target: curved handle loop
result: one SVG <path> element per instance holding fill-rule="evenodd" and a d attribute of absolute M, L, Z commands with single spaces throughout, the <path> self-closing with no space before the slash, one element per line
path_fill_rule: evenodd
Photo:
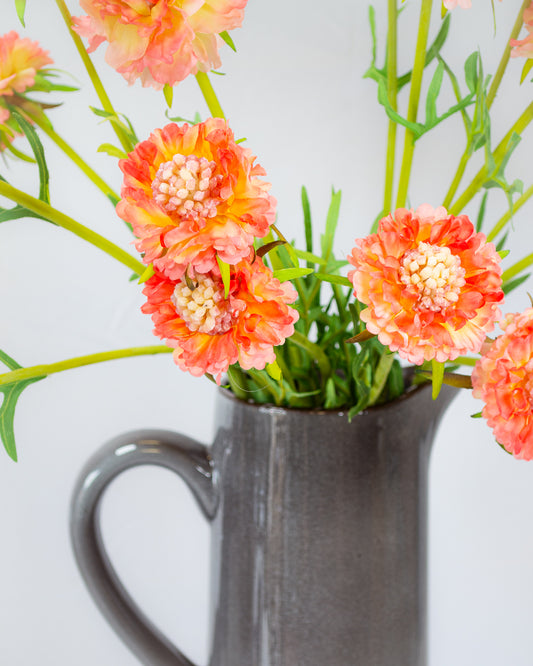
<path fill-rule="evenodd" d="M 71 538 L 75 556 L 83 578 L 98 607 L 111 625 L 122 639 L 146 666 L 194 666 L 153 624 L 140 610 L 123 586 L 114 570 L 106 553 L 101 534 L 99 520 L 100 501 L 107 486 L 121 472 L 138 465 L 155 464 L 173 470 L 187 483 L 208 521 L 213 517 L 216 507 L 216 491 L 213 483 L 212 464 L 206 447 L 183 435 L 163 430 L 143 430 L 124 434 L 112 440 L 103 447 L 87 462 L 80 475 L 74 491 L 71 509 Z"/>

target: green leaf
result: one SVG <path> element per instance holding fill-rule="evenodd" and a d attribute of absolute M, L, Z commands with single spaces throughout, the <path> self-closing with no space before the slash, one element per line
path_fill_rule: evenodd
<path fill-rule="evenodd" d="M 25 27 L 25 22 L 24 18 L 26 6 L 26 0 L 15 0 L 15 6 L 17 14 L 18 17 L 22 25 Z"/>
<path fill-rule="evenodd" d="M 476 231 L 479 232 L 481 231 L 485 215 L 487 199 L 488 199 L 488 191 L 485 191 L 481 202 L 477 218 L 476 225 Z"/>
<path fill-rule="evenodd" d="M 509 255 L 510 251 L 509 249 L 505 250 L 497 251 L 501 259 L 503 259 L 507 256 Z"/>
<path fill-rule="evenodd" d="M 163 92 L 165 100 L 169 109 L 172 107 L 173 99 L 173 87 L 168 84 L 165 84 L 163 88 Z"/>
<path fill-rule="evenodd" d="M 153 263 L 150 263 L 139 277 L 138 282 L 138 284 L 142 284 L 146 282 L 148 279 L 154 275 L 154 270 Z"/>
<path fill-rule="evenodd" d="M 273 275 L 281 282 L 287 281 L 308 275 L 312 273 L 314 269 L 306 268 L 283 268 L 278 270 L 273 271 Z"/>
<path fill-rule="evenodd" d="M 509 294 L 512 291 L 528 280 L 532 273 L 528 273 L 515 279 L 506 282 L 502 285 L 502 289 L 505 295 Z"/>
<path fill-rule="evenodd" d="M 296 256 L 300 259 L 305 260 L 312 264 L 317 264 L 325 266 L 327 265 L 327 261 L 316 255 L 308 251 L 305 251 L 294 248 L 294 252 Z"/>
<path fill-rule="evenodd" d="M 325 233 L 321 236 L 321 250 L 323 259 L 328 260 L 332 251 L 335 233 L 338 221 L 341 201 L 341 191 L 336 192 L 332 190 L 332 195 L 326 221 Z"/>
<path fill-rule="evenodd" d="M 39 189 L 39 199 L 46 203 L 50 203 L 49 190 L 49 173 L 45 157 L 44 149 L 38 136 L 32 125 L 15 109 L 10 109 L 11 113 L 25 135 L 31 147 L 38 165 L 40 186 Z"/>
<path fill-rule="evenodd" d="M 224 298 L 227 299 L 229 295 L 230 283 L 230 266 L 225 262 L 217 255 L 217 262 L 220 270 L 223 283 L 224 287 Z"/>
<path fill-rule="evenodd" d="M 353 288 L 353 285 L 348 278 L 341 276 L 337 275 L 333 275 L 321 273 L 317 273 L 316 278 L 322 281 L 325 281 L 330 283 L 348 287 Z"/>
<path fill-rule="evenodd" d="M 224 32 L 219 33 L 219 35 L 226 44 L 235 52 L 236 52 L 236 48 L 234 43 L 231 37 L 227 31 L 222 31 Z"/>
<path fill-rule="evenodd" d="M 479 61 L 479 52 L 475 51 L 468 57 L 466 61 L 464 66 L 465 76 L 465 80 L 468 87 L 471 93 L 475 93 L 477 90 L 479 78 L 479 69 L 478 65 Z"/>
<path fill-rule="evenodd" d="M 375 371 L 373 380 L 368 399 L 368 404 L 371 405 L 375 404 L 379 398 L 387 381 L 390 371 L 395 360 L 395 354 L 386 349 L 385 349 L 382 354 Z"/>
<path fill-rule="evenodd" d="M 97 148 L 97 152 L 102 153 L 109 154 L 107 155 L 121 159 L 127 158 L 127 154 L 123 150 L 112 144 L 108 143 L 103 143 Z"/>
<path fill-rule="evenodd" d="M 437 116 L 436 102 L 442 86 L 444 71 L 444 64 L 440 61 L 433 76 L 429 86 L 426 101 L 426 126 L 436 124 Z"/>
<path fill-rule="evenodd" d="M 45 376 L 17 381 L 0 386 L 0 391 L 3 395 L 3 400 L 0 409 L 0 438 L 9 456 L 16 462 L 17 460 L 17 454 L 14 433 L 14 421 L 15 409 L 18 399 L 25 388 L 30 384 L 45 378 Z M 4 352 L 0 349 L 0 361 L 6 365 L 11 370 L 16 370 L 22 368 L 18 363 Z"/>
<path fill-rule="evenodd" d="M 313 253 L 313 243 L 312 222 L 310 206 L 309 200 L 306 188 L 302 186 L 301 193 L 301 199 L 304 218 L 304 226 L 306 245 L 306 249 L 308 253 Z"/>
<path fill-rule="evenodd" d="M 282 378 L 282 373 L 277 361 L 272 362 L 266 365 L 266 370 L 269 376 L 276 381 L 280 381 Z"/>
<path fill-rule="evenodd" d="M 520 84 L 522 84 L 525 79 L 530 71 L 533 67 L 533 60 L 532 58 L 528 58 L 525 62 L 522 71 L 520 79 Z"/>
<path fill-rule="evenodd" d="M 416 138 L 419 138 L 424 132 L 424 126 L 419 123 L 409 121 L 398 113 L 391 105 L 389 101 L 386 84 L 384 80 L 380 80 L 378 83 L 378 102 L 383 106 L 388 117 L 395 122 L 405 127 L 411 131 Z"/>

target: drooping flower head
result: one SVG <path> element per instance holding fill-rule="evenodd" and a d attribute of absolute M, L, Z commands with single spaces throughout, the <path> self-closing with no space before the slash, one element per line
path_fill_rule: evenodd
<path fill-rule="evenodd" d="M 528 32 L 527 36 L 521 40 L 511 40 L 509 44 L 513 47 L 511 50 L 511 57 L 520 57 L 533 58 L 533 2 L 526 8 L 523 15 L 524 20 L 524 24 Z"/>
<path fill-rule="evenodd" d="M 159 89 L 165 84 L 173 85 L 192 74 L 220 67 L 218 48 L 222 42 L 219 34 L 233 29 L 241 25 L 247 0 L 80 0 L 80 4 L 87 16 L 73 18 L 74 29 L 82 36 L 89 40 L 89 52 L 94 51 L 102 42 L 107 41 L 106 61 L 131 84 L 139 77 L 144 86 L 152 86 Z"/>
<path fill-rule="evenodd" d="M 4 149 L 20 131 L 16 122 L 11 119 L 8 105 L 22 107 L 26 105 L 36 105 L 25 98 L 24 93 L 31 92 L 39 72 L 44 67 L 53 62 L 48 53 L 41 48 L 37 42 L 33 42 L 27 38 L 21 38 L 14 30 L 0 37 L 0 150 Z M 37 111 L 36 107 L 31 109 Z"/>
<path fill-rule="evenodd" d="M 207 373 L 214 375 L 218 381 L 231 364 L 238 362 L 243 369 L 261 369 L 275 360 L 274 347 L 280 344 L 294 332 L 294 323 L 298 318 L 298 313 L 288 305 L 298 297 L 290 282 L 280 283 L 258 257 L 252 262 L 245 260 L 232 267 L 228 299 L 224 298 L 224 288 L 218 267 L 206 274 L 191 273 L 184 279 L 175 281 L 157 273 L 147 281 L 143 292 L 148 300 L 142 308 L 143 312 L 150 314 L 155 325 L 154 332 L 174 349 L 173 356 L 178 366 L 197 377 Z"/>
<path fill-rule="evenodd" d="M 231 131 L 224 120 L 215 118 L 193 126 L 172 124 L 154 131 L 148 140 L 141 142 L 127 158 L 119 163 L 124 175 L 122 198 L 117 207 L 118 214 L 133 226 L 133 230 L 138 239 L 136 246 L 147 264 L 153 262 L 155 269 L 172 279 L 180 279 L 188 266 L 204 274 L 217 266 L 216 256 L 231 265 L 248 256 L 254 237 L 264 237 L 275 219 L 275 199 L 267 193 L 270 185 L 258 177 L 265 174 L 249 150 L 237 144 Z"/>
<path fill-rule="evenodd" d="M 518 459 L 533 460 L 533 308 L 529 308 L 522 313 L 510 314 L 506 316 L 501 324 L 504 333 L 496 338 L 487 351 L 477 362 L 472 374 L 473 395 L 485 402 L 482 413 L 488 424 L 493 430 L 496 440 Z"/>
<path fill-rule="evenodd" d="M 487 243 L 484 234 L 476 232 L 468 217 L 449 215 L 442 206 L 436 209 L 424 204 L 415 211 L 400 209 L 380 221 L 378 232 L 358 241 L 348 260 L 356 268 L 347 275 L 353 284 L 355 296 L 368 307 L 360 314 L 370 332 L 377 335 L 383 344 L 415 364 L 434 359 L 440 362 L 453 359 L 468 352 L 478 352 L 500 313 L 498 305 L 502 300 L 500 258 L 492 243 Z"/>

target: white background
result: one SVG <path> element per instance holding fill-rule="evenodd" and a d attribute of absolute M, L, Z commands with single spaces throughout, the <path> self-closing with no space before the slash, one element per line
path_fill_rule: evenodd
<path fill-rule="evenodd" d="M 134 666 L 137 662 L 101 618 L 81 581 L 70 550 L 68 524 L 70 494 L 78 472 L 91 453 L 111 436 L 139 427 L 169 427 L 208 443 L 211 438 L 214 389 L 207 381 L 182 374 L 167 355 L 119 361 L 55 375 L 25 391 L 15 414 L 20 463 L 0 457 L 0 664 L 7 666 Z M 238 54 L 223 48 L 223 77 L 213 77 L 220 99 L 237 137 L 244 137 L 265 168 L 279 204 L 279 225 L 288 236 L 302 239 L 299 191 L 304 183 L 309 189 L 317 238 L 322 228 L 331 187 L 344 191 L 336 253 L 348 254 L 355 237 L 365 235 L 381 206 L 387 121 L 376 101 L 375 82 L 362 78 L 371 58 L 366 1 L 269 0 L 250 2 L 243 29 L 233 32 Z M 430 666 L 533 666 L 533 520 L 533 463 L 516 462 L 496 445 L 484 421 L 469 418 L 482 407 L 465 391 L 448 410 L 437 438 L 431 463 L 430 494 Z M 25 366 L 126 346 L 154 344 L 150 319 L 138 311 L 143 298 L 124 267 L 67 232 L 37 220 L 17 220 L 0 226 L 0 347 Z M 208 530 L 185 487 L 168 472 L 145 468 L 127 473 L 109 489 L 103 513 L 105 539 L 119 572 L 137 600 L 158 625 L 199 665 L 207 663 Z M 83 91 L 64 95 L 65 106 L 49 112 L 57 130 L 118 189 L 121 177 L 115 160 L 95 152 L 100 143 L 114 140 L 110 128 L 93 117 L 87 105 L 99 106 L 52 0 L 28 0 L 27 30 L 20 29 L 11 0 L 0 0 L 0 35 L 14 28 L 48 48 L 58 67 L 74 72 Z M 107 201 L 49 142 L 43 139 L 52 173 L 51 192 L 54 205 L 128 249 L 131 238 Z M 475 0 L 472 11 L 454 10 L 452 35 L 443 52 L 463 83 L 462 62 L 479 45 L 487 72 L 494 71 L 520 2 L 509 0 L 496 4 L 497 30 L 494 35 L 490 0 Z M 417 144 L 410 203 L 440 205 L 464 145 L 463 127 L 457 117 Z M 97 53 L 96 62 L 116 107 L 131 116 L 141 138 L 165 123 L 162 93 L 126 85 Z M 518 87 L 522 60 L 512 62 L 494 107 L 493 135 L 496 143 L 531 99 L 531 83 Z M 401 71 L 409 70 L 413 55 L 418 1 L 406 2 L 399 35 Z M 188 117 L 208 113 L 193 79 L 176 87 L 173 114 Z M 516 215 L 510 246 L 514 260 L 532 251 L 531 205 Z M 36 173 L 13 163 L 0 171 L 14 184 L 36 194 Z M 508 174 L 532 182 L 528 131 Z M 488 217 L 493 224 L 505 209 L 504 195 L 493 191 Z M 506 311 L 518 311 L 530 304 L 525 288 L 507 300 Z M 383 63 L 385 0 L 375 0 L 380 24 L 379 64 Z M 435 2 L 434 28 L 438 28 L 440 2 Z M 475 217 L 478 201 L 465 211 Z M 76 2 L 68 2 L 73 14 L 80 13 Z"/>

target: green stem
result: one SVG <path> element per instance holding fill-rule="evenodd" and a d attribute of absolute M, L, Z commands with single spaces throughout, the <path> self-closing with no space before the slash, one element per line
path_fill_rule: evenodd
<path fill-rule="evenodd" d="M 530 266 L 533 262 L 533 252 L 525 257 L 514 264 L 512 266 L 502 273 L 502 283 L 507 282 Z"/>
<path fill-rule="evenodd" d="M 116 202 L 120 200 L 120 196 L 95 172 L 71 146 L 48 125 L 39 118 L 26 112 L 27 117 L 40 128 L 81 170 L 107 197 Z"/>
<path fill-rule="evenodd" d="M 533 186 L 532 184 L 513 204 L 512 210 L 508 210 L 500 219 L 493 228 L 487 235 L 487 240 L 492 241 L 511 219 L 513 214 L 519 210 L 533 194 Z"/>
<path fill-rule="evenodd" d="M 533 119 L 533 101 L 526 108 L 507 133 L 498 145 L 493 154 L 494 159 L 497 169 L 505 155 L 505 151 L 513 134 L 521 134 Z M 454 215 L 458 215 L 481 188 L 489 176 L 487 168 L 485 164 L 477 173 L 470 184 L 451 207 L 449 212 Z"/>
<path fill-rule="evenodd" d="M 57 6 L 69 31 L 70 35 L 81 58 L 95 90 L 104 110 L 116 116 L 117 115 L 104 87 L 92 62 L 80 37 L 72 28 L 72 17 L 64 1 L 65 0 L 56 0 Z M 125 151 L 129 153 L 134 147 L 123 129 L 116 121 L 111 118 L 110 120 L 116 135 Z"/>
<path fill-rule="evenodd" d="M 397 0 L 388 0 L 388 22 L 387 45 L 387 91 L 389 103 L 395 111 L 397 107 Z M 391 211 L 392 205 L 396 143 L 397 125 L 393 120 L 389 120 L 386 165 L 385 184 L 383 206 L 383 214 L 386 215 Z"/>
<path fill-rule="evenodd" d="M 172 352 L 172 349 L 163 345 L 152 345 L 154 346 L 134 347 L 92 354 L 73 358 L 50 364 L 45 364 L 22 368 L 17 369 L 0 375 L 0 386 L 10 384 L 19 381 L 37 378 L 41 378 L 49 375 L 55 373 L 92 364 L 123 358 L 145 355 L 152 355 Z"/>
<path fill-rule="evenodd" d="M 442 204 L 445 208 L 449 207 L 456 193 L 462 179 L 468 163 L 471 156 L 470 141 L 469 141 L 460 160 L 456 173 Z"/>
<path fill-rule="evenodd" d="M 433 0 L 422 0 L 416 49 L 411 81 L 409 100 L 408 104 L 407 121 L 416 122 L 426 55 L 427 44 Z M 397 207 L 405 207 L 407 200 L 409 183 L 414 152 L 415 136 L 411 130 L 406 129 L 403 155 L 398 190 Z"/>
<path fill-rule="evenodd" d="M 523 0 L 523 2 L 511 31 L 509 38 L 506 43 L 499 65 L 490 86 L 486 101 L 487 105 L 487 108 L 490 108 L 493 102 L 507 66 L 510 59 L 510 51 L 511 53 L 510 41 L 516 39 L 523 25 L 523 14 L 525 10 L 530 4 L 531 0 Z"/>
<path fill-rule="evenodd" d="M 139 275 L 144 272 L 145 266 L 127 252 L 104 237 L 88 228 L 39 199 L 35 198 L 3 181 L 0 181 L 0 195 L 5 197 L 26 208 L 41 217 L 71 232 L 107 253 Z"/>
<path fill-rule="evenodd" d="M 212 117 L 218 117 L 224 119 L 226 118 L 208 76 L 205 72 L 198 72 L 196 75 L 196 79 L 203 95 Z"/>

